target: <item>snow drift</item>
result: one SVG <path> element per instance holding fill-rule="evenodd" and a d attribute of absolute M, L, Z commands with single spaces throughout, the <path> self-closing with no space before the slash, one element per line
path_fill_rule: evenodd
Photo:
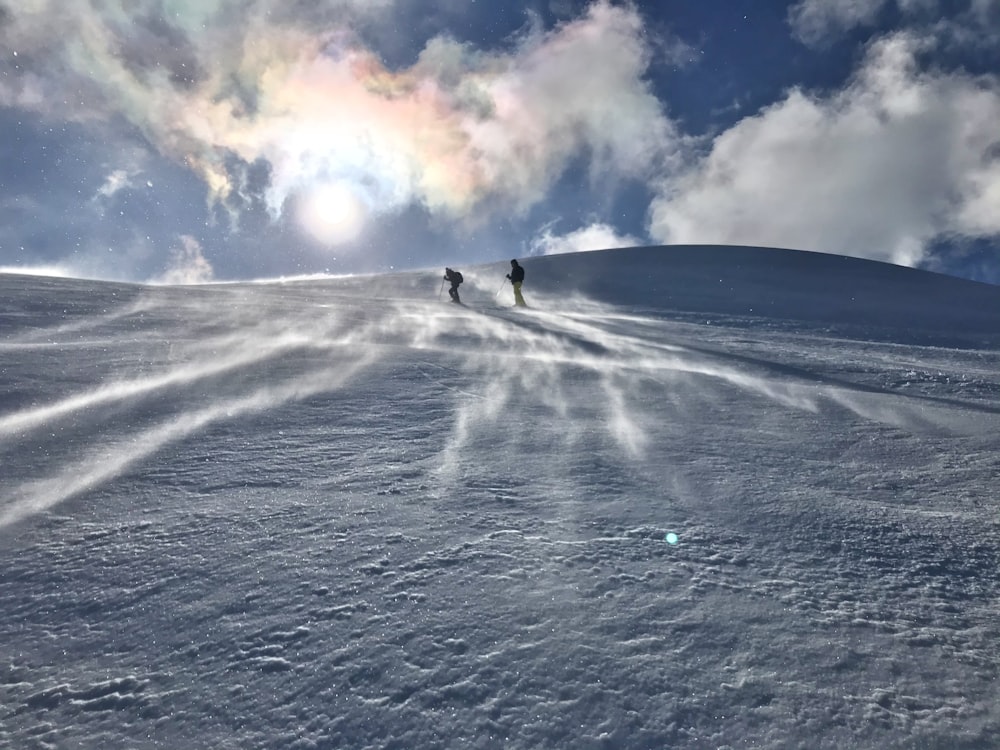
<path fill-rule="evenodd" d="M 0 746 L 326 748 L 986 747 L 1000 731 L 998 704 L 998 530 L 993 490 L 1000 409 L 1000 289 L 967 281 L 848 258 L 754 248 L 639 248 L 525 260 L 527 310 L 508 309 L 507 263 L 464 269 L 463 308 L 439 300 L 440 271 L 282 283 L 154 287 L 0 275 Z"/>

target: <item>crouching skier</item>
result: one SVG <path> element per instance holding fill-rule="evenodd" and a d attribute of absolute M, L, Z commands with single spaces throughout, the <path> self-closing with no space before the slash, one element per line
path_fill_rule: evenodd
<path fill-rule="evenodd" d="M 462 274 L 458 271 L 448 268 L 445 269 L 444 279 L 450 283 L 449 294 L 453 303 L 460 303 L 460 300 L 458 290 L 459 285 L 464 281 Z"/>

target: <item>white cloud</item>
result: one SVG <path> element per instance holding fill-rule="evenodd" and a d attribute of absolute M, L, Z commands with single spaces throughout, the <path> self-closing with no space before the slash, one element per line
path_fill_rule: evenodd
<path fill-rule="evenodd" d="M 1000 233 L 1000 145 L 1000 79 L 920 71 L 915 56 L 928 43 L 910 35 L 897 33 L 873 45 L 862 67 L 845 90 L 822 99 L 794 89 L 784 100 L 737 124 L 714 141 L 708 154 L 685 175 L 666 181 L 651 208 L 651 236 L 658 241 L 677 243 L 724 243 L 791 247 L 867 257 L 910 265 L 921 261 L 931 240 L 946 235 L 981 236 Z"/>
<path fill-rule="evenodd" d="M 645 77 L 652 54 L 643 19 L 635 7 L 596 0 L 577 17 L 548 30 L 532 26 L 506 50 L 483 51 L 442 36 L 432 39 L 411 68 L 391 70 L 355 31 L 359 12 L 374 5 L 356 0 L 310 5 L 258 0 L 237 16 L 220 0 L 184 6 L 166 20 L 105 4 L 74 3 L 64 8 L 53 0 L 39 0 L 10 11 L 6 39 L 24 49 L 33 66 L 32 77 L 19 72 L 0 88 L 0 103 L 34 107 L 55 118 L 83 120 L 98 128 L 124 117 L 162 154 L 198 172 L 212 198 L 225 202 L 239 189 L 239 164 L 268 163 L 271 177 L 264 198 L 276 218 L 319 185 L 345 185 L 368 216 L 397 212 L 416 204 L 450 219 L 479 219 L 492 210 L 523 212 L 543 200 L 572 162 L 588 158 L 595 175 L 645 177 L 671 155 L 677 135 Z M 107 196 L 128 183 L 119 172 L 101 190 Z M 392 7 L 387 0 L 376 4 L 381 13 Z"/>
<path fill-rule="evenodd" d="M 892 0 L 803 0 L 789 9 L 788 20 L 796 37 L 808 44 L 818 44 L 830 35 L 858 26 L 873 24 L 882 8 Z"/>
<path fill-rule="evenodd" d="M 968 10 L 956 18 L 941 20 L 939 34 L 958 50 L 984 49 L 991 55 L 1000 43 L 1000 0 L 970 0 Z"/>
<path fill-rule="evenodd" d="M 963 0 L 958 3 L 943 3 L 939 0 L 801 0 L 789 9 L 787 17 L 793 36 L 806 45 L 819 47 L 849 31 L 859 28 L 874 29 L 878 24 L 883 11 L 889 8 L 896 10 L 904 29 L 919 29 L 959 49 L 974 47 L 994 47 L 1000 39 L 1000 0 Z"/>
<path fill-rule="evenodd" d="M 888 6 L 893 6 L 907 19 L 911 21 L 921 17 L 925 20 L 941 19 L 945 16 L 939 0 L 802 0 L 788 10 L 788 20 L 794 36 L 807 45 L 820 45 L 831 37 L 858 27 L 874 27 L 878 21 L 880 13 Z M 997 0 L 969 0 L 974 11 L 976 6 L 987 7 Z"/>
<path fill-rule="evenodd" d="M 554 235 L 549 227 L 544 228 L 542 232 L 530 242 L 529 255 L 546 255 L 636 246 L 643 244 L 643 240 L 627 235 L 620 235 L 612 226 L 602 223 L 595 223 L 564 235 Z"/>
<path fill-rule="evenodd" d="M 118 169 L 110 173 L 103 184 L 98 190 L 95 198 L 109 198 L 113 196 L 121 190 L 131 186 L 131 182 L 129 172 L 123 169 Z"/>

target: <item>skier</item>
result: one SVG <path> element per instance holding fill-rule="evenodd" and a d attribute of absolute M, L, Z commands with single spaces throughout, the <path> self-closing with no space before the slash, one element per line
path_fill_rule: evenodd
<path fill-rule="evenodd" d="M 513 289 L 516 306 L 526 307 L 526 304 L 521 293 L 521 287 L 525 276 L 525 272 L 516 259 L 511 259 L 511 272 L 505 277 L 510 280 Z"/>
<path fill-rule="evenodd" d="M 449 294 L 453 303 L 460 303 L 458 287 L 464 280 L 462 274 L 458 271 L 446 267 L 444 277 L 444 279 L 450 283 Z"/>

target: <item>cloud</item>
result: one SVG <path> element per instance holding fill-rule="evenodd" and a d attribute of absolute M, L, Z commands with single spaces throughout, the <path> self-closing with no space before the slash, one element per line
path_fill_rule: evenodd
<path fill-rule="evenodd" d="M 200 243 L 193 237 L 185 235 L 180 237 L 181 245 L 172 251 L 170 264 L 166 270 L 159 276 L 152 280 L 153 283 L 176 285 L 186 285 L 208 283 L 214 279 L 214 271 L 211 264 L 204 256 Z"/>
<path fill-rule="evenodd" d="M 111 172 L 107 177 L 103 185 L 97 191 L 95 199 L 100 198 L 106 199 L 112 197 L 121 190 L 126 188 L 131 187 L 131 177 L 127 170 L 119 169 Z"/>
<path fill-rule="evenodd" d="M 995 20 L 1000 13 L 1000 0 L 971 0 L 970 10 L 974 17 L 983 22 L 991 20 Z"/>
<path fill-rule="evenodd" d="M 990 60 L 994 60 L 997 47 L 1000 43 L 1000 0 L 970 0 L 967 10 L 956 17 L 938 20 L 936 27 L 939 36 L 948 43 L 951 48 L 965 53 L 978 50 L 984 51 Z"/>
<path fill-rule="evenodd" d="M 546 255 L 636 246 L 643 244 L 642 240 L 628 235 L 621 235 L 610 225 L 603 223 L 595 223 L 564 235 L 554 235 L 548 226 L 530 242 L 529 255 Z"/>
<path fill-rule="evenodd" d="M 875 29 L 888 10 L 894 10 L 905 27 L 911 30 L 922 29 L 957 46 L 995 44 L 1000 36 L 997 30 L 1000 19 L 1000 0 L 963 0 L 959 3 L 936 0 L 802 0 L 789 8 L 788 19 L 793 35 L 804 44 L 820 47 L 845 33 L 858 28 Z"/>
<path fill-rule="evenodd" d="M 788 16 L 789 23 L 796 37 L 807 44 L 819 44 L 829 36 L 857 26 L 873 25 L 882 9 L 893 0 L 802 0 L 789 9 Z"/>
<path fill-rule="evenodd" d="M 935 19 L 940 20 L 943 15 L 940 0 L 802 0 L 788 9 L 788 20 L 794 36 L 804 43 L 811 45 L 821 45 L 831 37 L 859 27 L 875 27 L 883 11 L 887 8 L 895 8 L 903 17 L 912 21 L 918 18 Z M 970 0 L 972 7 L 979 5 L 981 10 L 997 0 Z"/>
<path fill-rule="evenodd" d="M 1000 234 L 1000 139 L 995 124 L 1000 121 L 1000 79 L 996 77 L 921 70 L 917 59 L 933 41 L 899 32 L 876 41 L 852 81 L 841 91 L 822 98 L 795 88 L 784 99 L 717 136 L 706 155 L 681 176 L 664 180 L 651 208 L 651 234 L 657 241 L 684 243 L 732 243 L 790 247 L 867 257 L 910 265 L 920 263 L 933 239 L 951 236 L 978 237 Z"/>
<path fill-rule="evenodd" d="M 479 50 L 443 35 L 429 40 L 411 66 L 392 70 L 358 36 L 361 19 L 391 9 L 391 3 L 334 2 L 317 5 L 256 0 L 237 13 L 223 0 L 184 5 L 169 12 L 161 0 L 138 0 L 124 8 L 75 0 L 35 0 L 8 6 L 2 40 L 19 56 L 0 90 L 0 103 L 106 127 L 123 118 L 162 154 L 194 170 L 204 181 L 209 200 L 238 211 L 247 183 L 245 172 L 263 166 L 268 179 L 262 197 L 273 218 L 309 215 L 318 197 L 341 193 L 340 208 L 363 220 L 416 206 L 448 220 L 468 221 L 497 209 L 521 214 L 544 199 L 571 162 L 588 157 L 594 173 L 643 177 L 674 156 L 677 135 L 644 77 L 652 54 L 641 17 L 634 8 L 597 0 L 581 16 L 548 30 L 531 27 L 506 50 Z M 319 243 L 335 244 L 357 238 L 361 226 L 344 232 L 306 222 L 306 229 Z"/>

